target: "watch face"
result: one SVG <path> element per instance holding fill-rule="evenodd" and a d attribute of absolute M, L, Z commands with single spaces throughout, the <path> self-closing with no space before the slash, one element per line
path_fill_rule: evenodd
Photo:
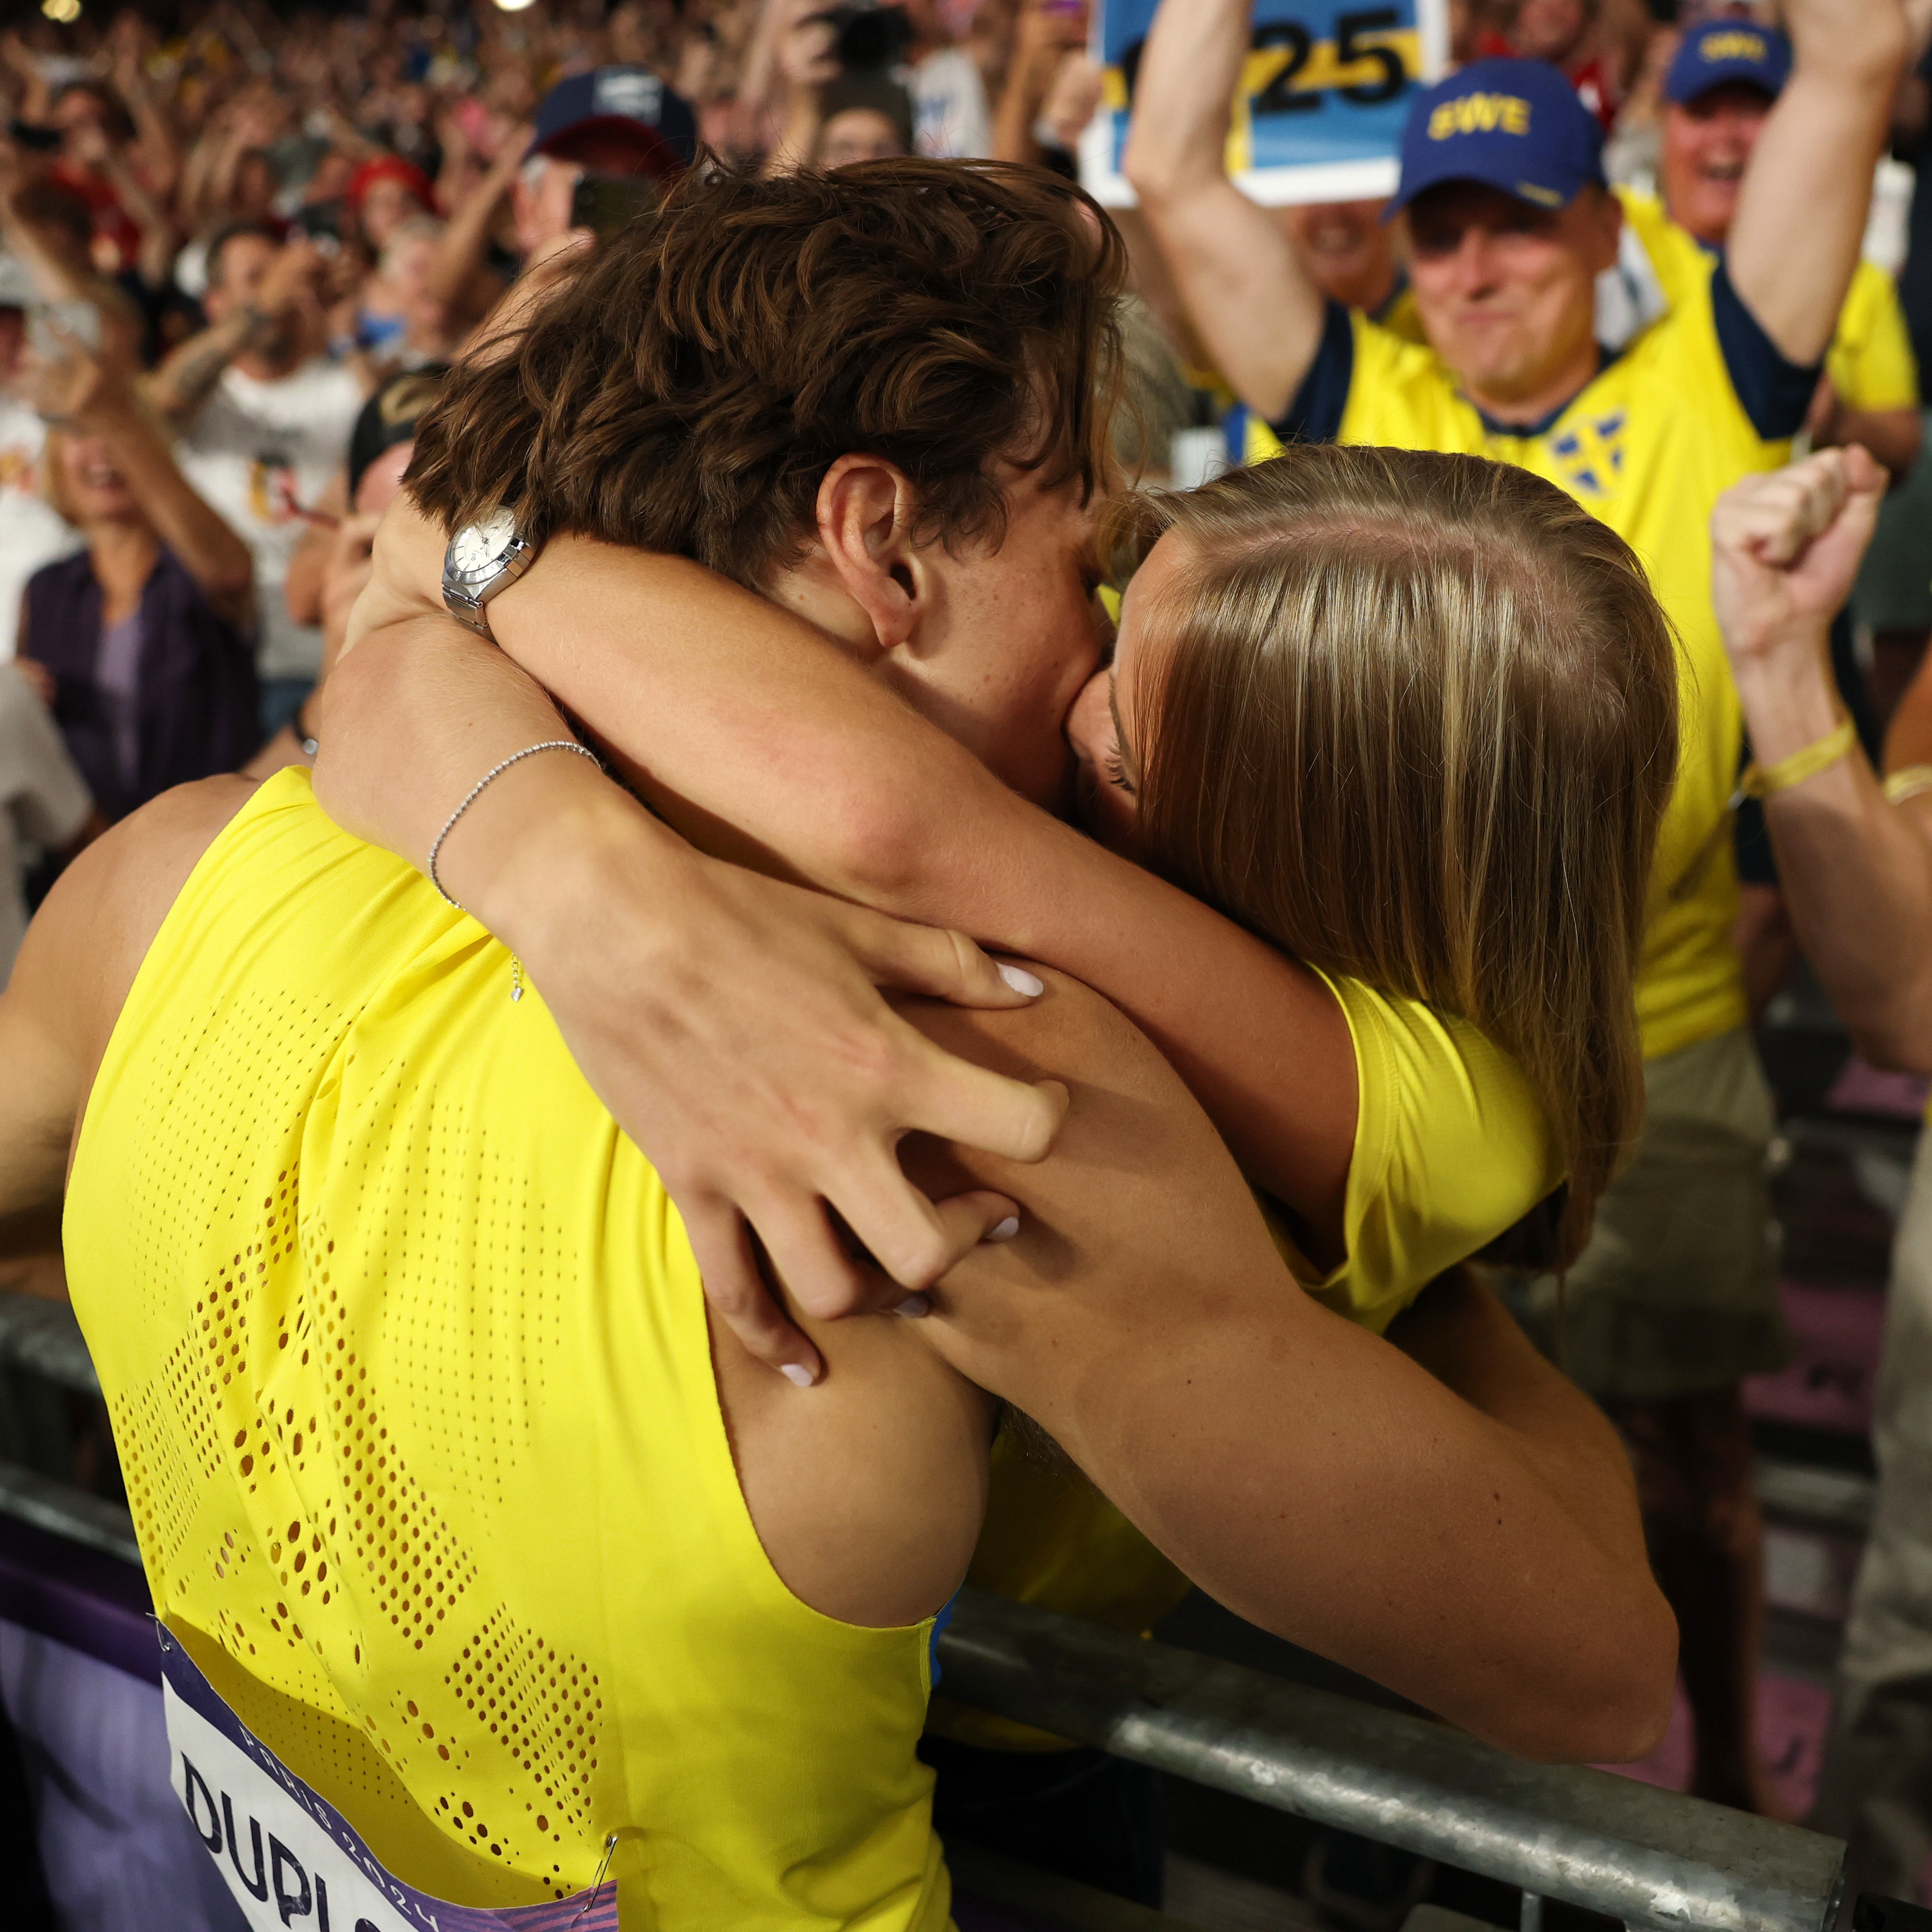
<path fill-rule="evenodd" d="M 516 533 L 514 514 L 507 508 L 500 508 L 484 520 L 464 527 L 456 533 L 448 547 L 448 560 L 453 571 L 466 580 L 484 578 L 494 574 L 512 547 Z"/>

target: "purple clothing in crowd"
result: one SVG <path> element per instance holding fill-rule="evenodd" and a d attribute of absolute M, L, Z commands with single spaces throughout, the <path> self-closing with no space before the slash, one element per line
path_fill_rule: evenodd
<path fill-rule="evenodd" d="M 26 651 L 55 676 L 54 718 L 104 814 L 116 820 L 174 784 L 236 769 L 256 750 L 260 738 L 253 634 L 220 616 L 181 562 L 164 545 L 134 621 L 113 626 L 113 652 L 103 627 L 103 596 L 86 551 L 44 567 L 30 579 L 26 591 Z M 138 642 L 138 656 L 131 664 L 123 661 Z"/>

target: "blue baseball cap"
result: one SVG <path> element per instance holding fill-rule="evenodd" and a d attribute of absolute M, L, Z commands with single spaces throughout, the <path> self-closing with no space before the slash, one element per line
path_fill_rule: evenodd
<path fill-rule="evenodd" d="M 1411 106 L 1401 142 L 1400 186 L 1387 211 L 1390 215 L 1427 189 L 1445 182 L 1472 180 L 1548 209 L 1564 207 L 1587 185 L 1604 184 L 1601 127 L 1559 69 L 1544 62 L 1516 57 L 1478 60 L 1418 95 Z"/>
<path fill-rule="evenodd" d="M 615 138 L 636 150 L 638 172 L 661 176 L 676 172 L 694 161 L 698 142 L 696 120 L 691 106 L 657 75 L 643 68 L 612 66 L 568 76 L 551 89 L 537 106 L 532 154 L 576 158 L 567 151 L 587 140 Z"/>
<path fill-rule="evenodd" d="M 1719 18 L 1705 21 L 1685 33 L 1667 72 L 1664 85 L 1665 98 L 1673 104 L 1684 105 L 1717 86 L 1740 82 L 1755 86 L 1773 99 L 1780 92 L 1791 71 L 1792 55 L 1789 41 L 1781 32 L 1758 26 L 1748 18 Z"/>

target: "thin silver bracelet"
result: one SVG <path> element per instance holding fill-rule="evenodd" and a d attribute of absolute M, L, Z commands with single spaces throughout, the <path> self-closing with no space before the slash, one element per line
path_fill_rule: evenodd
<path fill-rule="evenodd" d="M 446 903 L 460 913 L 467 910 L 452 898 L 442 884 L 437 871 L 438 858 L 446 838 L 466 810 L 494 780 L 523 759 L 550 749 L 563 749 L 584 757 L 602 770 L 602 762 L 590 749 L 574 739 L 541 742 L 526 747 L 498 763 L 482 776 L 450 814 L 430 849 L 427 867 L 428 879 Z"/>

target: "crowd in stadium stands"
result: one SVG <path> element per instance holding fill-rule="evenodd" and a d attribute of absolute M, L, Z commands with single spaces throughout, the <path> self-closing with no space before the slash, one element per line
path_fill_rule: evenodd
<path fill-rule="evenodd" d="M 319 687 L 340 655 L 381 524 L 437 396 L 694 167 L 776 177 L 902 158 L 1010 163 L 1076 180 L 1081 139 L 1108 99 L 1084 0 L 379 0 L 342 10 L 242 0 L 170 0 L 110 14 L 52 0 L 0 39 L 0 986 L 51 881 L 106 828 L 185 780 L 316 761 Z M 1450 75 L 1405 142 L 1399 200 L 1262 208 L 1226 175 L 1229 104 L 1249 46 L 1242 0 L 1166 0 L 1136 72 L 1120 319 L 1132 410 L 1115 426 L 1115 452 L 1138 481 L 1184 487 L 1306 441 L 1373 443 L 1500 458 L 1591 504 L 1637 551 L 1708 692 L 1729 691 L 1707 533 L 1724 492 L 1800 453 L 1862 446 L 1889 475 L 1834 470 L 1841 496 L 1884 489 L 1872 544 L 1830 643 L 1838 693 L 1874 764 L 1932 634 L 1932 488 L 1916 372 L 1932 354 L 1932 190 L 1912 192 L 1932 140 L 1932 6 L 1905 8 L 1912 37 L 1877 178 L 1833 131 L 1811 0 L 1451 0 Z M 1499 1264 L 1516 1316 L 1618 1423 L 1636 1467 L 1653 1563 L 1680 1624 L 1701 1793 L 1748 1809 L 1774 1810 L 1751 1729 L 1763 1600 L 1742 1379 L 1786 1361 L 1764 1176 L 1774 1116 L 1749 1030 L 1805 952 L 1835 994 L 1812 917 L 1780 884 L 1762 798 L 1737 801 L 1740 718 L 1727 695 L 1684 728 L 1681 790 L 1662 836 L 1678 884 L 1654 911 L 1636 988 L 1651 1126 L 1563 1276 Z M 1855 1837 L 1859 1870 L 1906 1892 L 1932 1850 L 1932 1790 L 1882 1766 L 1932 1778 L 1932 1734 L 1886 1741 L 1882 1690 L 1924 1670 L 1885 1636 L 1925 1586 L 1924 1534 L 1893 1527 L 1870 1572 L 1822 1821 Z M 1900 1369 L 1880 1424 L 1910 1435 Z M 1483 275 L 1522 296 L 1501 322 Z"/>

